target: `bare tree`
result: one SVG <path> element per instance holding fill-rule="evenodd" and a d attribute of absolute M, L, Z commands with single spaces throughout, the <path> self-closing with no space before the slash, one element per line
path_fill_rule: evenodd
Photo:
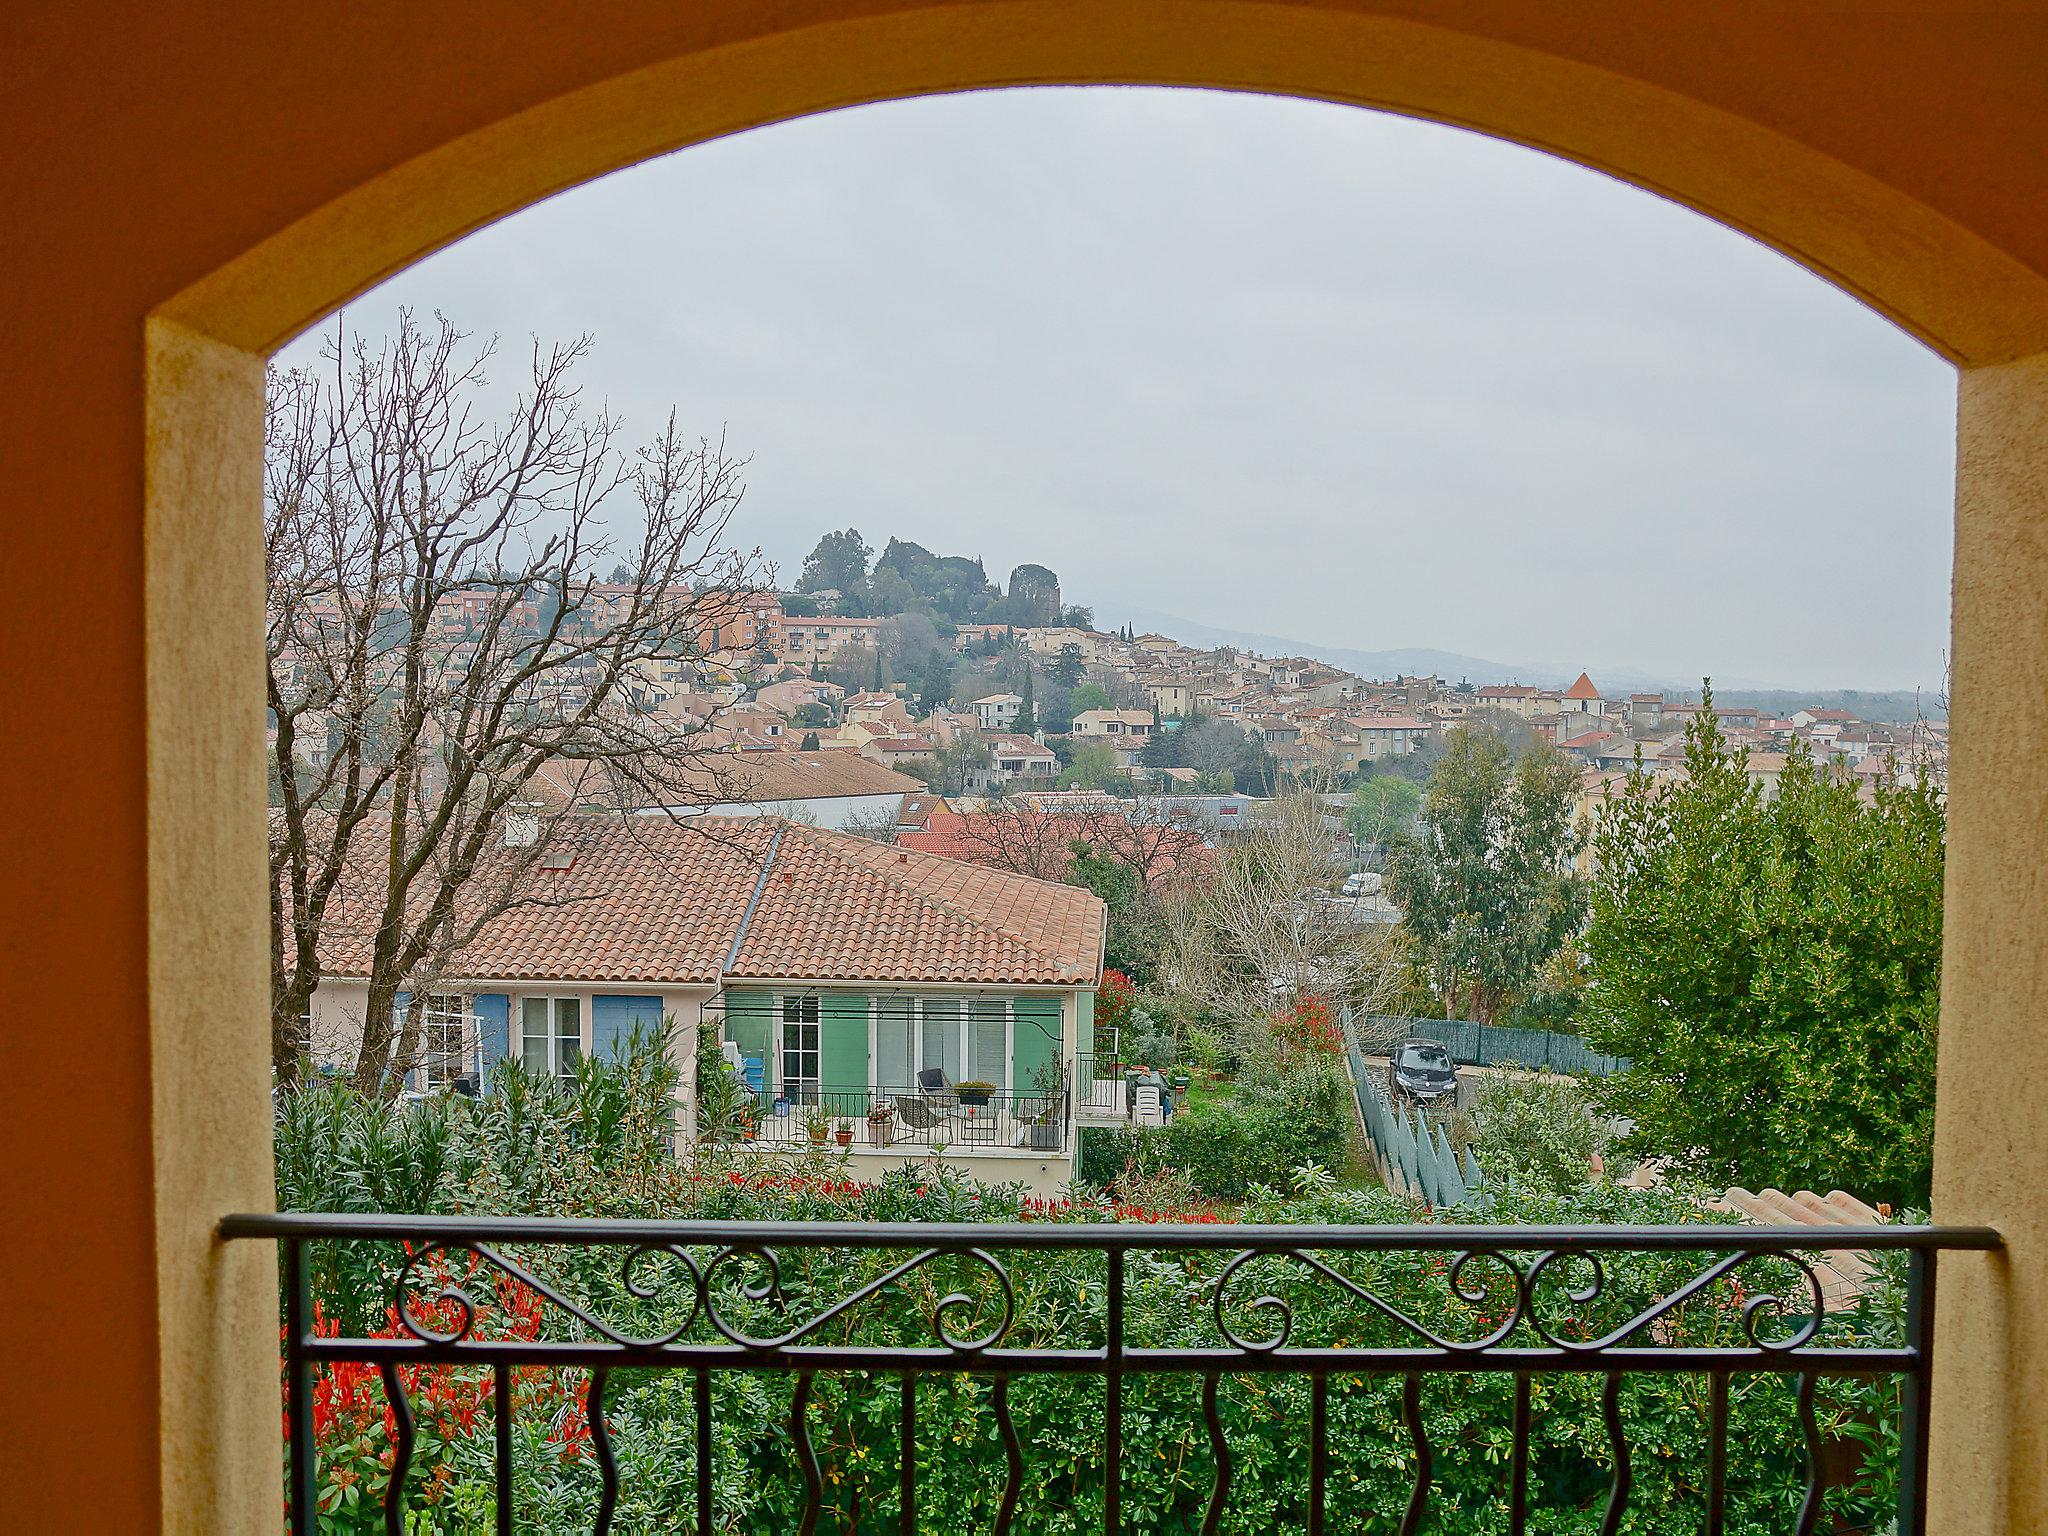
<path fill-rule="evenodd" d="M 1326 808 L 1314 794 L 1298 792 L 1269 803 L 1240 839 L 1219 853 L 1212 879 L 1174 889 L 1167 900 L 1168 970 L 1174 985 L 1231 1021 L 1249 1045 L 1264 1042 L 1274 1013 L 1310 996 L 1350 1010 L 1364 1029 L 1367 1016 L 1383 1011 L 1402 990 L 1408 964 L 1406 938 L 1396 923 L 1363 920 L 1359 905 L 1332 897 L 1334 838 Z"/>
<path fill-rule="evenodd" d="M 728 548 L 724 535 L 742 497 L 741 464 L 717 444 L 683 439 L 672 414 L 660 435 L 626 456 L 614 417 L 584 410 L 574 373 L 589 340 L 532 347 L 529 377 L 506 416 L 491 422 L 479 404 L 495 343 L 474 346 L 444 318 L 427 328 L 407 314 L 380 349 L 337 333 L 316 370 L 272 374 L 266 430 L 269 706 L 275 725 L 271 854 L 274 1066 L 290 1081 L 306 1051 L 309 1003 L 322 978 L 322 941 L 345 895 L 370 989 L 354 1077 L 366 1090 L 390 1086 L 417 1049 L 417 1012 L 394 1028 L 398 992 L 422 992 L 483 925 L 519 903 L 542 900 L 529 877 L 578 806 L 676 803 L 685 771 L 703 780 L 703 757 L 669 717 L 635 707 L 630 688 L 648 667 L 688 666 L 718 613 L 759 580 L 760 555 Z M 591 573 L 605 569 L 629 579 L 601 584 Z"/>
<path fill-rule="evenodd" d="M 1202 828 L 1188 815 L 1153 803 L 1118 801 L 1106 795 L 1099 800 L 1065 804 L 1051 811 L 1020 804 L 1004 805 L 964 819 L 958 837 L 966 859 L 1045 880 L 1067 881 L 1075 844 L 1084 844 L 1094 853 L 1130 870 L 1140 890 L 1150 895 L 1175 881 L 1197 877 L 1206 867 L 1208 852 Z"/>

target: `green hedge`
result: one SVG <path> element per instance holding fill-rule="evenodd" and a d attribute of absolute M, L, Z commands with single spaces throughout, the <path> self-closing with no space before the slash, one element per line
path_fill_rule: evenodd
<path fill-rule="evenodd" d="M 1297 1066 L 1265 1082 L 1247 1082 L 1237 1100 L 1175 1115 L 1164 1127 L 1150 1129 L 1088 1128 L 1082 1134 L 1080 1169 L 1083 1182 L 1104 1188 L 1131 1167 L 1141 1176 L 1170 1168 L 1186 1172 L 1201 1195 L 1218 1200 L 1242 1200 L 1258 1185 L 1284 1189 L 1294 1168 L 1312 1162 L 1332 1171 L 1343 1168 L 1348 1156 L 1351 1112 L 1348 1082 L 1334 1070 Z"/>

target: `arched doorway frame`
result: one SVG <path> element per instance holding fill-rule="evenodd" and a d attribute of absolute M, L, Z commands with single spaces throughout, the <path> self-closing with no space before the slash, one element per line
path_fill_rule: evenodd
<path fill-rule="evenodd" d="M 260 421 L 263 360 L 275 347 L 367 287 L 474 228 L 611 170 L 737 130 L 856 103 L 1004 84 L 1156 84 L 1274 92 L 1399 111 L 1544 149 L 1658 192 L 1764 241 L 1861 299 L 1961 366 L 1951 837 L 1937 1200 L 1942 1219 L 1997 1224 L 2014 1244 L 2008 1259 L 1943 1283 L 1933 1528 L 1970 1534 L 2048 1524 L 2048 1197 L 2015 1150 L 2048 1158 L 2048 1071 L 2013 1050 L 2013 1027 L 2048 999 L 2048 938 L 2024 909 L 2048 862 L 2048 674 L 2048 280 L 1914 196 L 1727 107 L 1511 40 L 1380 14 L 1346 0 L 1101 5 L 1062 0 L 886 7 L 854 0 L 807 0 L 686 47 L 654 40 L 642 66 L 580 83 L 565 64 L 560 90 L 515 104 L 462 98 L 407 158 L 343 184 L 154 308 L 147 327 L 146 515 L 151 1048 L 160 1381 L 179 1384 L 181 1403 L 162 1397 L 159 1453 L 166 1524 L 199 1530 L 276 1528 L 271 1278 L 260 1258 L 218 1250 L 210 1226 L 227 1209 L 262 1207 L 269 1188 L 265 1054 L 261 673 Z M 2008 1135 L 1988 1142 L 1963 1106 L 1991 1107 Z M 1970 722 L 2002 717 L 2002 751 Z"/>

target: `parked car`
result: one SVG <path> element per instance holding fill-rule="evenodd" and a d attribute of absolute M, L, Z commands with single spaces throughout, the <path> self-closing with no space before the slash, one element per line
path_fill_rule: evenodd
<path fill-rule="evenodd" d="M 1383 886 L 1383 877 L 1380 873 L 1371 871 L 1359 871 L 1348 876 L 1343 883 L 1342 894 L 1347 897 L 1358 897 L 1381 894 Z"/>
<path fill-rule="evenodd" d="M 1446 1048 L 1439 1042 L 1427 1039 L 1408 1039 L 1392 1047 L 1388 1072 L 1390 1090 L 1396 1097 L 1404 1097 L 1420 1105 L 1426 1105 L 1449 1096 L 1455 1098 L 1458 1082 L 1454 1064 Z"/>

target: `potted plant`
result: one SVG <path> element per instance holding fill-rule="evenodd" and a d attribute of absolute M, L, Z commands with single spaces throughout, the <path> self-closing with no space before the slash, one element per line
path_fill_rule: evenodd
<path fill-rule="evenodd" d="M 878 1103 L 869 1110 L 866 1118 L 870 1143 L 876 1147 L 888 1147 L 894 1143 L 894 1109 L 886 1103 Z"/>
<path fill-rule="evenodd" d="M 1058 1151 L 1060 1143 L 1062 1097 L 1058 1076 L 1050 1066 L 1041 1066 L 1034 1074 L 1034 1085 L 1040 1097 L 1037 1110 L 1026 1119 L 1026 1145 L 1030 1150 Z"/>
<path fill-rule="evenodd" d="M 842 1149 L 849 1148 L 853 1138 L 853 1129 L 850 1121 L 843 1118 L 837 1122 L 833 1132 L 834 1138 Z"/>
<path fill-rule="evenodd" d="M 831 1128 L 831 1117 L 820 1107 L 814 1106 L 804 1115 L 804 1124 L 807 1136 L 813 1146 L 822 1147 L 826 1144 Z"/>
<path fill-rule="evenodd" d="M 974 1107 L 984 1107 L 988 1105 L 993 1095 L 997 1090 L 997 1085 L 986 1081 L 968 1080 L 954 1085 L 954 1090 L 961 1104 Z"/>

